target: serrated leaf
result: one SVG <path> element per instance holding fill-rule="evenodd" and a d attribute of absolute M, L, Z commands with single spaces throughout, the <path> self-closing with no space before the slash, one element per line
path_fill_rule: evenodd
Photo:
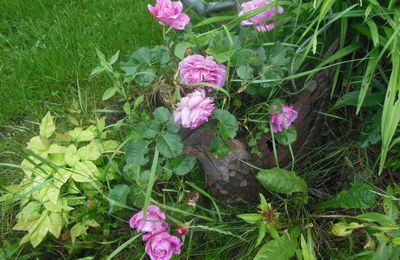
<path fill-rule="evenodd" d="M 75 145 L 72 144 L 67 147 L 67 148 L 64 155 L 65 162 L 66 162 L 68 166 L 73 167 L 80 159 L 80 158 L 78 154 L 77 149 Z"/>
<path fill-rule="evenodd" d="M 109 193 L 108 197 L 114 201 L 110 201 L 110 208 L 109 212 L 112 213 L 121 209 L 123 208 L 117 204 L 126 205 L 126 201 L 130 190 L 128 186 L 124 184 L 120 184 L 115 186 L 109 191 Z M 118 204 L 114 203 L 117 202 Z"/>
<path fill-rule="evenodd" d="M 167 126 L 168 131 L 172 132 L 173 133 L 178 133 L 180 129 L 180 127 L 174 120 L 173 116 L 171 116 L 168 121 Z"/>
<path fill-rule="evenodd" d="M 53 118 L 50 113 L 49 111 L 44 118 L 42 120 L 40 127 L 40 136 L 43 137 L 47 139 L 51 137 L 54 133 L 56 128 L 55 127 L 53 120 Z"/>
<path fill-rule="evenodd" d="M 173 171 L 178 175 L 184 175 L 190 172 L 193 168 L 196 162 L 196 158 L 192 156 L 183 156 L 185 157 L 180 157 L 176 158 L 171 161 L 171 166 L 173 167 Z"/>
<path fill-rule="evenodd" d="M 179 42 L 176 46 L 174 52 L 175 56 L 177 56 L 180 60 L 184 59 L 186 49 L 194 47 L 195 45 L 189 42 L 182 41 L 184 42 Z"/>
<path fill-rule="evenodd" d="M 164 107 L 157 107 L 154 111 L 153 113 L 154 117 L 158 119 L 162 123 L 163 123 L 167 122 L 171 115 L 169 111 Z"/>
<path fill-rule="evenodd" d="M 159 64 L 164 65 L 168 64 L 168 61 L 169 63 L 171 59 L 170 56 L 169 52 L 167 48 L 168 47 L 162 46 L 157 46 L 152 49 L 152 51 L 153 57 L 156 59 Z"/>
<path fill-rule="evenodd" d="M 334 208 L 357 209 L 367 209 L 372 207 L 376 202 L 376 196 L 374 190 L 371 186 L 367 184 L 359 183 L 360 184 L 355 184 L 349 189 L 338 193 L 335 198 L 331 199 L 316 206 L 319 209 Z"/>
<path fill-rule="evenodd" d="M 125 150 L 125 155 L 126 161 L 128 164 L 137 165 L 144 165 L 148 162 L 148 158 L 145 157 L 146 155 L 149 151 L 148 145 L 148 141 L 142 140 L 132 140 L 127 143 Z"/>
<path fill-rule="evenodd" d="M 180 137 L 177 134 L 169 132 L 163 133 L 165 134 L 159 135 L 156 139 L 156 147 L 157 149 L 164 157 L 169 158 L 174 158 L 180 155 L 183 150 L 183 144 Z"/>
<path fill-rule="evenodd" d="M 237 68 L 236 72 L 239 78 L 243 80 L 248 80 L 253 79 L 253 70 L 250 66 L 246 65 L 242 65 Z"/>
<path fill-rule="evenodd" d="M 159 134 L 162 127 L 158 119 L 153 119 L 155 120 L 152 120 L 141 122 L 142 126 L 143 124 L 142 133 L 143 137 L 147 139 L 152 139 L 158 135 Z"/>
<path fill-rule="evenodd" d="M 238 130 L 238 124 L 235 117 L 229 112 L 227 110 L 217 109 L 214 113 L 214 117 L 219 121 L 218 126 L 219 132 L 224 139 L 232 139 L 235 137 Z"/>
<path fill-rule="evenodd" d="M 272 168 L 274 169 L 262 170 L 257 174 L 257 180 L 266 188 L 271 191 L 285 194 L 290 195 L 295 192 L 301 192 L 307 194 L 308 190 L 307 184 L 302 178 L 298 176 L 293 172 L 278 168 Z"/>
<path fill-rule="evenodd" d="M 155 80 L 156 76 L 156 75 L 153 69 L 149 68 L 141 70 L 136 74 L 137 75 L 135 81 L 138 84 L 142 86 L 147 86 L 149 85 Z"/>

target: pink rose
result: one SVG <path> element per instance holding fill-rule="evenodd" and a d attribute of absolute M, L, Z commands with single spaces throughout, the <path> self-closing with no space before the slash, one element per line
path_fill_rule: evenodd
<path fill-rule="evenodd" d="M 163 232 L 167 229 L 169 225 L 165 221 L 166 216 L 165 215 L 157 206 L 153 205 L 149 205 L 147 209 L 147 213 L 145 219 L 143 215 L 143 210 L 137 213 L 133 216 L 131 218 L 129 222 L 131 228 L 135 229 L 139 232 L 145 233 L 148 232 L 152 234 Z"/>
<path fill-rule="evenodd" d="M 181 251 L 182 243 L 180 239 L 175 236 L 171 236 L 168 232 L 164 232 L 151 236 L 145 235 L 142 239 L 147 240 L 146 247 L 146 252 L 152 260 L 169 260 L 173 254 L 179 255 Z"/>
<path fill-rule="evenodd" d="M 148 10 L 162 23 L 176 29 L 180 30 L 184 30 L 189 23 L 190 19 L 188 15 L 182 12 L 183 6 L 180 1 L 176 2 L 172 2 L 169 0 L 158 0 L 155 6 L 148 5 Z"/>
<path fill-rule="evenodd" d="M 284 105 L 281 106 L 281 111 L 277 111 L 278 108 L 275 106 L 270 119 L 270 123 L 275 134 L 276 133 L 281 132 L 285 129 L 288 129 L 294 120 L 297 118 L 298 114 L 294 109 L 292 105 L 288 106 Z"/>
<path fill-rule="evenodd" d="M 242 25 L 254 25 L 257 31 L 261 32 L 270 31 L 274 29 L 274 23 L 273 21 L 265 22 L 266 19 L 272 19 L 275 15 L 277 10 L 279 14 L 283 14 L 284 10 L 281 6 L 276 7 L 278 8 L 272 7 L 272 8 L 262 12 L 248 19 L 241 22 Z M 246 2 L 241 5 L 242 9 L 239 14 L 239 15 L 243 15 L 249 12 L 271 3 L 274 1 L 272 0 L 250 0 L 252 1 Z"/>
<path fill-rule="evenodd" d="M 213 57 L 209 56 L 205 57 L 201 55 L 192 55 L 187 57 L 179 63 L 180 77 L 183 82 L 187 85 L 195 83 L 209 83 L 220 87 L 224 86 L 226 78 L 226 68 L 224 65 L 216 63 Z M 212 88 L 208 88 L 209 91 L 216 90 Z"/>
<path fill-rule="evenodd" d="M 177 108 L 174 112 L 174 121 L 186 128 L 195 129 L 204 123 L 207 122 L 214 110 L 213 98 L 209 98 L 205 96 L 205 90 L 199 89 L 190 93 L 183 97 L 177 105 Z"/>

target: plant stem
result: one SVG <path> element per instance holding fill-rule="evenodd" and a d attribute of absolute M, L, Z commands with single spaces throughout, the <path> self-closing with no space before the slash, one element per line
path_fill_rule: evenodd
<path fill-rule="evenodd" d="M 155 148 L 152 165 L 150 173 L 149 180 L 147 186 L 146 194 L 145 199 L 143 210 L 143 214 L 144 218 L 146 218 L 147 212 L 147 208 L 150 202 L 151 198 L 151 193 L 154 182 L 157 165 L 159 155 L 159 151 Z"/>

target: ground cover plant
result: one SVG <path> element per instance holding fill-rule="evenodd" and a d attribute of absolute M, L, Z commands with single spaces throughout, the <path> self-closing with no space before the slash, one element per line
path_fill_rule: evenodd
<path fill-rule="evenodd" d="M 95 97 L 96 103 L 86 103 L 79 90 L 67 107 L 47 106 L 50 111 L 36 110 L 43 115 L 32 131 L 23 132 L 28 123 L 20 122 L 7 128 L 24 133 L 27 145 L 10 140 L 1 143 L 2 159 L 1 168 L 7 178 L 1 178 L 2 228 L 0 258 L 138 259 L 397 259 L 400 255 L 399 192 L 397 172 L 399 168 L 398 129 L 400 118 L 400 7 L 398 1 L 347 1 L 343 0 L 283 1 L 252 0 L 241 3 L 237 14 L 214 15 L 208 18 L 197 15 L 179 1 L 156 0 L 139 12 L 159 34 L 160 41 L 138 43 L 130 56 L 123 55 L 126 50 L 109 46 L 92 46 L 97 58 L 91 69 L 78 70 L 93 80 L 91 84 L 104 86 L 95 91 L 88 89 L 86 94 Z M 20 116 L 6 112 L 2 120 Z M 8 81 L 15 71 L 9 66 Z M 134 4 L 121 0 L 125 8 Z M 15 58 L 9 48 L 6 57 Z M 6 45 L 9 35 L 2 33 Z M 44 100 L 52 95 L 43 93 Z M 8 17 L 6 27 L 12 23 Z"/>

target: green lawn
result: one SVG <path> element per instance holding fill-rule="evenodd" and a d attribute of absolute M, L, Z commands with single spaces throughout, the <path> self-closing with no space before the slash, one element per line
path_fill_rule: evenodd
<path fill-rule="evenodd" d="M 29 120 L 36 120 L 45 114 L 49 107 L 56 112 L 62 112 L 70 105 L 73 98 L 78 96 L 78 89 L 90 102 L 99 97 L 109 82 L 101 78 L 89 79 L 90 70 L 98 63 L 95 49 L 98 48 L 108 56 L 121 49 L 121 58 L 126 59 L 137 47 L 157 44 L 161 39 L 160 27 L 152 16 L 147 12 L 147 0 L 35 0 L 31 1 L 19 0 L 5 0 L 0 3 L 0 125 L 9 125 L 22 119 Z"/>

